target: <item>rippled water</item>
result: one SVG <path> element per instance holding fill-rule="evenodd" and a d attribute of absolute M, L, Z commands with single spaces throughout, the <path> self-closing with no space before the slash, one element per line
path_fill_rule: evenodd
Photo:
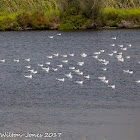
<path fill-rule="evenodd" d="M 136 83 L 140 78 L 140 30 L 97 30 L 95 31 L 77 31 L 61 32 L 62 36 L 57 36 L 58 31 L 41 31 L 19 32 L 0 32 L 0 60 L 5 60 L 5 62 L 0 62 L 0 133 L 9 132 L 18 133 L 22 134 L 27 132 L 31 133 L 60 132 L 62 133 L 61 137 L 52 138 L 46 138 L 52 140 L 94 140 L 139 140 L 140 136 L 139 132 L 140 128 L 140 83 Z M 95 58 L 93 58 L 95 52 L 99 52 L 101 50 L 106 50 L 97 56 L 100 59 L 104 59 L 110 63 L 105 65 Z M 25 66 L 28 66 L 31 65 L 31 69 L 37 70 L 37 74 L 33 74 L 32 80 L 27 78 L 24 76 L 31 74 Z M 68 67 L 74 67 L 84 73 L 80 76 Z M 120 62 L 116 57 L 116 55 L 121 52 L 125 62 Z M 101 81 L 98 77 L 101 77 L 104 76 L 109 80 L 108 84 Z M 43 67 L 50 67 L 49 73 L 43 70 L 38 64 L 43 64 Z M 71 72 L 74 77 L 71 79 L 66 77 L 65 75 Z M 84 66 L 78 66 L 76 62 L 84 62 Z M 131 74 L 123 72 L 123 70 L 133 71 L 133 73 Z M 56 80 L 56 78 L 65 78 L 64 82 Z M 25 138 L 33 140 L 33 139 L 44 140 L 45 138 Z M 128 50 L 123 50 L 117 45 L 122 45 Z M 15 137 L 14 140 L 25 139 L 24 137 Z M 81 53 L 86 53 L 88 57 L 81 57 Z M 110 85 L 115 85 L 115 90 L 107 86 Z M 83 84 L 77 84 L 76 81 L 83 81 Z M 113 51 L 118 51 L 112 55 L 114 56 L 109 56 Z M 89 75 L 90 76 L 89 80 L 83 77 Z M 19 62 L 14 62 L 13 59 L 19 59 Z M 68 60 L 68 63 L 63 63 L 62 60 Z M 71 52 L 75 54 L 74 57 L 70 56 Z M 24 60 L 30 57 L 30 62 Z M 53 71 L 53 68 L 57 68 L 59 71 Z M 47 36 L 54 36 L 53 40 Z M 47 58 L 47 56 L 53 56 L 52 59 Z M 107 70 L 103 72 L 102 68 L 107 68 Z M 59 56 L 54 56 L 55 53 L 59 53 Z M 60 55 L 69 55 L 66 58 Z M 62 68 L 58 67 L 58 65 L 63 64 Z M 50 65 L 44 64 L 50 61 Z M 116 37 L 118 39 L 112 39 L 112 37 Z M 115 46 L 111 46 L 111 44 L 115 44 Z M 130 58 L 125 57 L 130 56 Z"/>

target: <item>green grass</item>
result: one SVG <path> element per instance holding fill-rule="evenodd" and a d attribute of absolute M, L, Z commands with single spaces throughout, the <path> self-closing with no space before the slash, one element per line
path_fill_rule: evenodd
<path fill-rule="evenodd" d="M 117 27 L 119 23 L 123 20 L 127 21 L 131 21 L 135 24 L 136 24 L 140 25 L 140 1 L 138 0 L 82 0 L 29 0 L 0 0 L 0 30 L 18 30 L 30 28 L 33 29 L 58 29 L 62 30 L 69 29 L 93 28 L 107 26 L 113 27 Z"/>
<path fill-rule="evenodd" d="M 105 8 L 104 11 L 104 19 L 106 22 L 110 21 L 110 25 L 108 26 L 117 26 L 118 23 L 123 20 L 127 21 L 131 21 L 135 23 L 136 24 L 140 24 L 140 9 L 123 9 L 109 8 Z"/>
<path fill-rule="evenodd" d="M 15 30 L 28 28 L 37 29 L 46 29 L 53 28 L 57 22 L 58 25 L 59 23 L 59 13 L 60 11 L 58 5 L 55 0 L 6 0 L 1 0 L 0 3 L 0 30 Z"/>

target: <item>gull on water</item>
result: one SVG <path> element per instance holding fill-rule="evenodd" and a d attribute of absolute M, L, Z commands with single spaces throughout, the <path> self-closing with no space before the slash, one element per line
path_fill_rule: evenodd
<path fill-rule="evenodd" d="M 124 58 L 122 58 L 122 55 L 116 55 L 116 56 L 118 60 L 118 61 L 123 62 L 124 62 Z"/>
<path fill-rule="evenodd" d="M 54 37 L 53 36 L 49 36 L 49 38 L 53 39 Z"/>
<path fill-rule="evenodd" d="M 109 65 L 108 64 L 107 62 L 105 62 L 101 64 L 105 65 Z"/>
<path fill-rule="evenodd" d="M 127 50 L 127 48 L 121 48 L 121 50 Z"/>
<path fill-rule="evenodd" d="M 104 59 L 96 59 L 100 62 L 106 62 L 106 60 Z"/>
<path fill-rule="evenodd" d="M 126 56 L 127 59 L 130 59 L 130 56 Z"/>
<path fill-rule="evenodd" d="M 16 62 L 19 62 L 19 59 L 15 59 L 12 61 Z"/>
<path fill-rule="evenodd" d="M 37 71 L 33 70 L 30 71 L 29 69 L 28 72 L 29 70 L 32 74 L 37 74 Z"/>
<path fill-rule="evenodd" d="M 112 37 L 112 39 L 116 39 L 116 37 Z"/>
<path fill-rule="evenodd" d="M 105 50 L 100 50 L 100 52 L 105 52 Z"/>
<path fill-rule="evenodd" d="M 76 81 L 77 84 L 83 84 L 83 81 Z"/>
<path fill-rule="evenodd" d="M 82 53 L 81 55 L 80 53 L 81 57 L 87 57 L 87 54 L 86 53 Z"/>
<path fill-rule="evenodd" d="M 69 67 L 69 69 L 74 70 L 75 70 L 75 67 Z"/>
<path fill-rule="evenodd" d="M 98 61 L 103 62 L 108 62 L 104 59 L 97 59 Z"/>
<path fill-rule="evenodd" d="M 122 48 L 124 46 L 122 45 L 117 45 Z"/>
<path fill-rule="evenodd" d="M 118 61 L 123 62 L 124 62 L 124 58 L 118 58 Z"/>
<path fill-rule="evenodd" d="M 100 62 L 103 62 L 103 60 L 101 59 L 96 59 Z"/>
<path fill-rule="evenodd" d="M 140 83 L 140 80 L 134 82 L 139 83 Z"/>
<path fill-rule="evenodd" d="M 120 54 L 115 56 L 118 58 L 122 58 L 122 55 Z"/>
<path fill-rule="evenodd" d="M 113 47 L 116 45 L 114 44 L 109 44 Z"/>
<path fill-rule="evenodd" d="M 72 78 L 73 77 L 71 73 L 71 71 L 69 74 L 65 74 L 65 76 L 69 77 L 67 78 Z"/>
<path fill-rule="evenodd" d="M 112 56 L 113 56 L 113 53 L 107 55 Z"/>
<path fill-rule="evenodd" d="M 67 57 L 67 55 L 60 55 L 63 57 Z"/>
<path fill-rule="evenodd" d="M 101 64 L 108 65 L 109 63 L 109 61 L 107 61 Z"/>
<path fill-rule="evenodd" d="M 127 70 L 123 70 L 124 73 L 133 74 L 133 71 Z"/>
<path fill-rule="evenodd" d="M 108 69 L 106 68 L 102 68 L 103 71 L 106 71 Z"/>
<path fill-rule="evenodd" d="M 33 74 L 37 74 L 37 70 L 36 72 L 33 68 L 32 70 L 27 70 L 29 71 Z"/>
<path fill-rule="evenodd" d="M 38 66 L 43 67 L 43 64 L 39 64 L 37 63 Z"/>
<path fill-rule="evenodd" d="M 54 57 L 52 56 L 48 56 L 46 57 L 52 59 Z"/>
<path fill-rule="evenodd" d="M 82 66 L 84 65 L 84 62 L 78 62 L 77 65 Z"/>
<path fill-rule="evenodd" d="M 25 78 L 32 79 L 32 75 L 24 75 Z"/>
<path fill-rule="evenodd" d="M 117 53 L 117 51 L 113 51 L 113 53 Z"/>
<path fill-rule="evenodd" d="M 64 60 L 61 62 L 65 63 L 68 63 L 68 60 Z"/>
<path fill-rule="evenodd" d="M 56 68 L 52 68 L 53 71 L 58 71 L 58 69 Z"/>
<path fill-rule="evenodd" d="M 118 54 L 118 55 L 122 55 L 122 52 L 121 52 L 119 53 Z"/>
<path fill-rule="evenodd" d="M 30 70 L 27 71 L 30 71 L 31 73 L 34 72 L 34 69 Z"/>
<path fill-rule="evenodd" d="M 50 62 L 46 62 L 45 64 L 50 65 L 51 63 Z"/>
<path fill-rule="evenodd" d="M 130 44 L 126 44 L 130 47 L 133 45 Z"/>
<path fill-rule="evenodd" d="M 56 65 L 61 68 L 64 66 L 62 65 Z"/>
<path fill-rule="evenodd" d="M 98 55 L 94 56 L 92 56 L 93 58 L 98 59 Z"/>
<path fill-rule="evenodd" d="M 37 74 L 37 70 L 32 72 L 33 74 Z"/>
<path fill-rule="evenodd" d="M 88 76 L 84 76 L 84 78 L 89 79 L 90 77 L 90 75 L 86 75 Z"/>
<path fill-rule="evenodd" d="M 5 60 L 6 59 L 0 59 L 0 62 L 3 62 L 4 64 Z"/>
<path fill-rule="evenodd" d="M 50 69 L 49 67 L 47 68 L 42 67 L 43 71 L 44 70 L 48 73 Z"/>
<path fill-rule="evenodd" d="M 71 56 L 74 56 L 73 52 L 72 54 L 68 54 Z"/>
<path fill-rule="evenodd" d="M 73 70 L 74 72 L 79 73 L 80 72 L 79 68 L 78 70 Z"/>
<path fill-rule="evenodd" d="M 100 62 L 104 62 L 102 64 L 106 65 L 109 64 L 109 61 L 108 61 L 104 59 L 96 59 Z"/>
<path fill-rule="evenodd" d="M 24 60 L 28 62 L 30 61 L 30 58 L 28 58 L 26 59 Z"/>
<path fill-rule="evenodd" d="M 107 79 L 106 78 L 105 76 L 101 76 L 103 77 L 98 77 L 98 79 L 103 80 Z"/>
<path fill-rule="evenodd" d="M 61 78 L 56 78 L 56 80 L 63 82 L 66 80 L 64 78 L 60 79 Z"/>
<path fill-rule="evenodd" d="M 61 33 L 56 34 L 59 36 L 61 36 Z"/>
<path fill-rule="evenodd" d="M 78 75 L 83 75 L 83 72 L 77 72 Z"/>
<path fill-rule="evenodd" d="M 110 88 L 115 89 L 116 86 L 114 85 L 108 85 L 108 87 L 112 87 Z"/>
<path fill-rule="evenodd" d="M 32 67 L 30 66 L 24 66 L 28 69 Z"/>
<path fill-rule="evenodd" d="M 101 54 L 101 52 L 94 52 L 94 54 L 97 54 L 95 55 L 100 54 Z"/>
<path fill-rule="evenodd" d="M 103 80 L 105 79 L 101 80 L 102 81 L 107 84 L 108 84 L 109 80 Z"/>
<path fill-rule="evenodd" d="M 59 53 L 55 53 L 57 54 L 52 54 L 55 56 L 59 56 Z"/>

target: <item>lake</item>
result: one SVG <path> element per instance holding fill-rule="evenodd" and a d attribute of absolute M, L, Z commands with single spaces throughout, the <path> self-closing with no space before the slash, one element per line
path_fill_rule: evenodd
<path fill-rule="evenodd" d="M 117 30 L 112 30 L 60 31 L 22 31 L 0 32 L 0 135 L 1 139 L 8 140 L 12 139 L 17 140 L 70 140 L 140 140 L 140 66 L 140 30 Z M 9 137 L 12 133 L 19 134 L 12 138 Z M 1 134 L 7 133 L 5 137 Z M 28 136 L 26 134 L 29 133 L 33 135 Z"/>

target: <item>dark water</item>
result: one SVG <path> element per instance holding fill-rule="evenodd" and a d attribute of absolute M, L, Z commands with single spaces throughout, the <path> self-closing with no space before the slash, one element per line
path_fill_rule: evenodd
<path fill-rule="evenodd" d="M 140 78 L 140 30 L 100 30 L 96 31 L 61 32 L 62 36 L 57 36 L 58 31 L 41 31 L 19 32 L 0 32 L 0 60 L 5 59 L 5 62 L 0 62 L 0 133 L 9 132 L 24 134 L 28 132 L 34 134 L 47 132 L 62 133 L 60 137 L 50 138 L 36 138 L 32 137 L 28 138 L 23 137 L 7 138 L 0 138 L 6 140 L 6 139 L 23 140 L 33 139 L 42 140 L 113 140 L 140 140 L 140 83 L 136 83 Z M 106 66 L 91 56 L 97 56 L 93 53 L 102 50 L 106 51 L 98 55 L 99 59 L 104 59 L 110 62 Z M 31 74 L 25 66 L 31 65 L 31 69 L 37 70 L 38 73 L 33 75 L 32 79 L 25 78 L 24 75 L 29 75 Z M 115 52 L 112 56 L 108 56 L 113 51 L 121 52 L 125 62 L 118 62 Z M 73 66 L 85 74 L 80 76 L 68 68 Z M 105 75 L 110 82 L 107 84 L 97 78 Z M 42 64 L 46 67 L 50 67 L 49 74 L 36 64 Z M 71 72 L 74 77 L 71 79 L 66 77 L 65 75 Z M 65 78 L 65 82 L 57 81 L 55 78 Z M 76 62 L 84 62 L 84 66 L 78 66 Z M 133 75 L 122 71 L 127 70 L 133 71 Z M 88 57 L 80 57 L 81 53 L 86 53 Z M 123 45 L 127 50 L 123 50 L 117 45 Z M 115 90 L 107 86 L 110 85 L 115 85 Z M 83 84 L 77 84 L 76 81 L 83 81 Z M 89 79 L 83 77 L 87 75 L 91 75 Z M 55 53 L 59 53 L 58 57 L 53 56 Z M 67 58 L 62 57 L 61 55 L 69 55 Z M 68 63 L 63 63 L 62 60 L 68 60 Z M 46 65 L 45 62 L 50 62 L 52 65 Z M 53 71 L 52 68 L 58 68 L 58 71 Z M 74 53 L 74 57 L 67 54 Z M 12 60 L 19 59 L 19 63 Z M 107 70 L 103 72 L 102 68 L 107 68 Z M 49 36 L 54 35 L 53 39 L 49 38 Z M 63 64 L 62 68 L 57 67 L 61 64 Z M 115 36 L 117 40 L 110 39 Z M 52 55 L 52 59 L 46 57 Z M 29 62 L 24 60 L 30 58 Z M 130 55 L 129 59 L 125 58 Z M 115 46 L 111 46 L 111 44 L 115 44 Z M 132 44 L 131 48 L 128 44 Z"/>

